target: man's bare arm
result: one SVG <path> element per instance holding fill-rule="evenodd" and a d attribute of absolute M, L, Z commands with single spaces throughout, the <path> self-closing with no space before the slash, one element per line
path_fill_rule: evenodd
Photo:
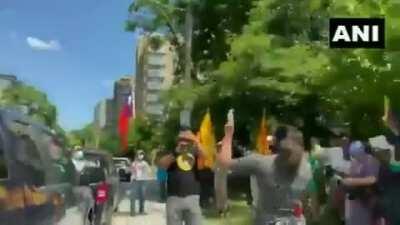
<path fill-rule="evenodd" d="M 377 182 L 377 178 L 374 176 L 367 176 L 369 177 L 359 178 L 346 178 L 342 181 L 345 185 L 355 187 L 369 186 L 375 184 Z"/>
<path fill-rule="evenodd" d="M 231 167 L 233 163 L 232 156 L 232 143 L 233 139 L 234 129 L 233 125 L 229 124 L 228 124 L 226 125 L 225 126 L 225 134 L 223 140 L 222 139 L 221 151 L 218 153 L 217 158 L 220 163 L 222 167 L 227 168 Z"/>
<path fill-rule="evenodd" d="M 173 154 L 169 154 L 165 155 L 161 157 L 157 160 L 157 165 L 162 168 L 164 169 L 168 169 L 171 165 L 174 161 L 175 163 L 175 156 L 174 158 Z"/>

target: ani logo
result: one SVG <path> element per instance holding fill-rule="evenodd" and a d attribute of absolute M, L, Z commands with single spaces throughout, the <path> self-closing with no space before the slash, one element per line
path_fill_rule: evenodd
<path fill-rule="evenodd" d="M 385 22 L 383 18 L 331 18 L 330 21 L 329 33 L 330 38 L 329 43 L 331 48 L 377 48 L 381 49 L 385 48 Z"/>

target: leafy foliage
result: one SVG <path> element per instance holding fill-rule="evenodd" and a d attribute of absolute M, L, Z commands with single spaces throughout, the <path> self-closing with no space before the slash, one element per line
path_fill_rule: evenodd
<path fill-rule="evenodd" d="M 293 123 L 299 118 L 303 119 L 306 139 L 321 135 L 330 124 L 349 124 L 354 138 L 366 138 L 384 131 L 381 122 L 384 94 L 395 100 L 400 93 L 400 80 L 398 76 L 400 69 L 399 43 L 400 39 L 400 4 L 393 0 L 378 1 L 372 0 L 274 0 L 236 1 L 212 0 L 205 0 L 196 5 L 194 12 L 196 20 L 193 41 L 194 45 L 193 56 L 195 72 L 206 78 L 197 80 L 194 87 L 188 89 L 177 83 L 166 96 L 167 102 L 170 106 L 167 123 L 171 129 L 176 130 L 170 123 L 177 122 L 177 111 L 187 99 L 195 101 L 193 124 L 197 127 L 206 109 L 210 107 L 217 133 L 220 137 L 222 132 L 220 128 L 225 121 L 228 108 L 234 107 L 239 131 L 236 137 L 249 142 L 250 131 L 255 129 L 263 108 L 266 107 L 268 116 Z M 346 50 L 328 49 L 328 22 L 330 17 L 382 17 L 386 18 L 386 50 L 354 49 Z M 140 9 L 145 7 L 153 9 L 153 31 L 165 27 L 171 28 L 169 34 L 182 31 L 184 15 L 180 10 L 185 8 L 180 1 L 161 1 L 157 9 L 165 8 L 163 12 L 154 10 L 154 6 L 147 1 L 141 1 Z M 393 101 L 396 107 L 400 107 L 399 101 Z M 169 16 L 162 15 L 167 12 Z"/>
<path fill-rule="evenodd" d="M 52 128 L 57 128 L 57 110 L 55 106 L 48 100 L 47 95 L 31 86 L 26 85 L 22 84 L 19 84 L 11 87 L 4 91 L 1 97 L 1 104 L 7 106 L 13 107 L 18 106 L 25 106 L 27 107 L 32 118 Z"/>
<path fill-rule="evenodd" d="M 102 131 L 99 135 L 99 146 L 98 146 L 100 150 L 104 150 L 114 155 L 117 155 L 121 153 L 120 148 L 120 144 L 119 137 L 111 132 L 107 131 Z"/>
<path fill-rule="evenodd" d="M 95 145 L 96 139 L 95 132 L 93 124 L 86 124 L 82 129 L 70 131 L 68 134 L 69 143 L 71 147 L 77 146 L 86 147 L 94 147 Z"/>
<path fill-rule="evenodd" d="M 159 129 L 153 121 L 148 118 L 142 117 L 137 117 L 132 121 L 131 125 L 129 137 L 128 139 L 131 147 L 136 150 L 140 149 L 146 152 L 150 152 L 156 148 L 160 145 L 160 134 Z"/>

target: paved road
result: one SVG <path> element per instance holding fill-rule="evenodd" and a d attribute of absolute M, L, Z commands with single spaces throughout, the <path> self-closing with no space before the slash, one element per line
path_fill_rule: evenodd
<path fill-rule="evenodd" d="M 132 218 L 129 211 L 130 205 L 129 199 L 124 199 L 120 205 L 119 212 L 115 213 L 113 220 L 113 225 L 150 225 L 148 224 L 155 225 L 162 225 L 166 224 L 165 219 L 165 204 L 158 203 L 154 202 L 146 202 L 145 209 L 147 215 L 138 215 Z"/>
<path fill-rule="evenodd" d="M 134 217 L 130 217 L 130 202 L 126 195 L 125 199 L 120 203 L 118 212 L 114 214 L 113 225 L 166 225 L 165 218 L 165 204 L 158 203 L 159 193 L 158 183 L 154 180 L 150 180 L 147 184 L 146 199 L 150 200 L 146 201 L 145 208 L 146 215 L 138 215 Z M 124 183 L 126 184 L 122 184 L 122 192 L 130 188 L 130 184 Z"/>

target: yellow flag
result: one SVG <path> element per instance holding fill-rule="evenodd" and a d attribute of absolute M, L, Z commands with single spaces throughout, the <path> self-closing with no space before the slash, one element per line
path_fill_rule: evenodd
<path fill-rule="evenodd" d="M 268 134 L 267 121 L 264 113 L 260 123 L 260 125 L 257 136 L 257 140 L 256 146 L 257 152 L 263 155 L 267 155 L 271 154 L 271 151 L 270 151 L 267 139 Z"/>
<path fill-rule="evenodd" d="M 199 134 L 200 138 L 200 142 L 205 152 L 204 153 L 203 166 L 206 168 L 213 168 L 215 159 L 216 149 L 216 144 L 214 132 L 212 124 L 210 112 L 208 110 L 202 121 L 200 128 Z"/>

